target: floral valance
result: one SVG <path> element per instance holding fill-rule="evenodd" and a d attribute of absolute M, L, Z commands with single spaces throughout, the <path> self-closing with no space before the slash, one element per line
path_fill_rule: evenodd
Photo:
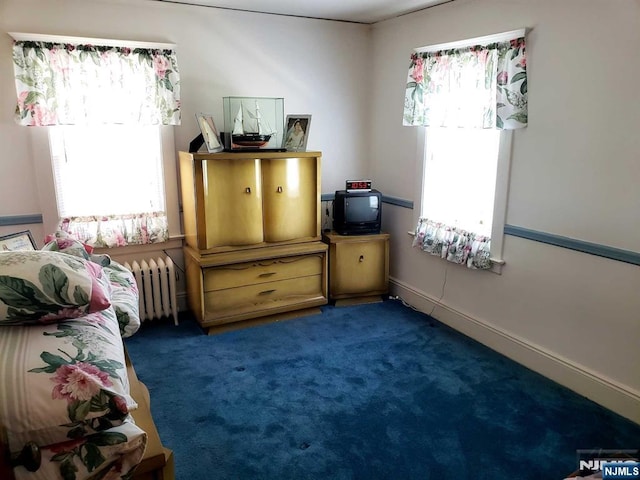
<path fill-rule="evenodd" d="M 489 238 L 424 218 L 420 218 L 416 227 L 413 246 L 430 254 L 435 255 L 454 263 L 464 265 L 472 269 L 489 269 L 493 266 L 490 257 L 491 242 Z"/>
<path fill-rule="evenodd" d="M 16 121 L 23 126 L 113 124 L 164 125 L 180 125 L 180 83 L 176 56 L 173 50 L 26 41 L 15 41 L 13 47 L 13 57 L 17 95 Z"/>
<path fill-rule="evenodd" d="M 412 53 L 406 88 L 403 124 L 409 126 L 455 127 L 513 129 L 525 127 L 528 121 L 527 104 L 527 83 L 525 45 L 525 37 L 508 41 L 456 49 Z"/>
<path fill-rule="evenodd" d="M 141 245 L 165 242 L 169 241 L 168 220 L 165 212 L 151 212 L 138 214 L 103 216 L 73 217 L 64 218 L 60 220 L 59 230 L 66 232 L 76 239 L 93 247 L 103 247 L 110 248 L 131 245 Z"/>

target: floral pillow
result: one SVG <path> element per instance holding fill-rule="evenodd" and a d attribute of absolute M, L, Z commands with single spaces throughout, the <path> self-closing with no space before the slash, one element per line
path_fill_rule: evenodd
<path fill-rule="evenodd" d="M 46 243 L 41 250 L 54 251 L 64 253 L 89 260 L 102 266 L 108 266 L 111 260 L 109 256 L 105 254 L 93 254 L 93 247 L 80 241 L 64 231 L 57 231 L 55 234 L 47 235 L 45 239 Z"/>
<path fill-rule="evenodd" d="M 51 323 L 70 318 L 76 318 L 88 313 L 98 312 L 110 306 L 110 292 L 109 281 L 100 265 L 74 256 L 52 251 L 16 251 L 12 252 L 0 252 L 0 325 Z"/>

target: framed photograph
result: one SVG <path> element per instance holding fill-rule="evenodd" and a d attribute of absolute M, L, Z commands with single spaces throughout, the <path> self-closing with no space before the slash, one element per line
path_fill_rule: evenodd
<path fill-rule="evenodd" d="M 283 138 L 283 143 L 282 147 L 289 151 L 306 151 L 307 142 L 311 119 L 311 115 L 301 114 L 297 115 L 287 115 L 285 125 L 285 134 Z"/>
<path fill-rule="evenodd" d="M 0 251 L 21 251 L 28 250 L 33 251 L 38 249 L 30 231 L 28 230 L 4 236 L 0 236 Z"/>
<path fill-rule="evenodd" d="M 224 149 L 220 136 L 214 122 L 211 114 L 197 113 L 196 118 L 204 140 L 204 143 L 209 153 L 215 153 L 223 151 Z"/>

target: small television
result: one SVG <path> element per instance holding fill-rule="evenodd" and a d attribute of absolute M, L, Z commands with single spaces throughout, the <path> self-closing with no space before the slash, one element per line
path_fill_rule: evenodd
<path fill-rule="evenodd" d="M 333 230 L 342 235 L 375 234 L 380 233 L 381 224 L 382 202 L 382 196 L 380 192 L 374 189 L 366 191 L 356 191 L 340 190 L 336 191 L 333 203 Z"/>

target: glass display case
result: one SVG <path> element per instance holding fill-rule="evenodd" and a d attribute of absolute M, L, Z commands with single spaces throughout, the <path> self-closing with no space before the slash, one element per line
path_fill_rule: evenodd
<path fill-rule="evenodd" d="M 284 113 L 284 98 L 268 97 L 223 97 L 224 129 L 224 142 L 226 150 L 265 150 L 282 149 L 283 145 Z"/>

